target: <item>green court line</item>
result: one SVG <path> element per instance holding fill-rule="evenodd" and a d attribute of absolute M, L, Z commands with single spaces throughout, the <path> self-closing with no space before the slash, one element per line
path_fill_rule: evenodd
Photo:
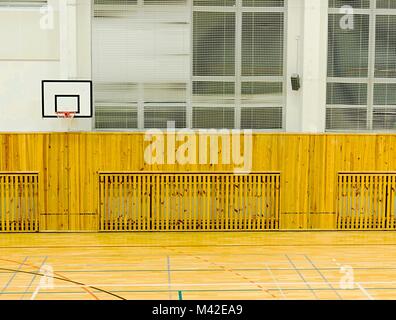
<path fill-rule="evenodd" d="M 332 284 L 328 280 L 325 276 L 321 271 L 319 268 L 317 268 L 313 261 L 309 258 L 309 256 L 305 254 L 304 256 L 309 263 L 311 264 L 321 277 L 331 289 L 333 289 L 334 292 L 340 300 L 343 300 L 342 296 L 339 293 L 336 288 L 334 288 Z"/>

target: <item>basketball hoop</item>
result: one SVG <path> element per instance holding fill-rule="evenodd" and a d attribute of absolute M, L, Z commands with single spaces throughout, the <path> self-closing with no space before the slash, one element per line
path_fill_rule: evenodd
<path fill-rule="evenodd" d="M 63 119 L 72 119 L 74 118 L 76 113 L 74 112 L 63 111 L 61 112 L 56 112 L 58 118 Z"/>

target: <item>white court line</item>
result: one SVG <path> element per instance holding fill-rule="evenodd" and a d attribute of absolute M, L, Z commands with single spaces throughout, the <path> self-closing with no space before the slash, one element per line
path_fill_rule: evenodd
<path fill-rule="evenodd" d="M 35 300 L 36 297 L 41 288 L 39 284 L 36 288 L 36 289 L 32 295 L 30 299 L 31 300 Z"/>
<path fill-rule="evenodd" d="M 278 290 L 279 290 L 283 298 L 286 299 L 286 297 L 280 285 L 279 286 L 279 282 L 276 279 L 273 273 L 267 264 L 267 269 L 276 285 Z"/>
<path fill-rule="evenodd" d="M 375 300 L 368 292 L 360 283 L 356 283 L 356 285 L 363 293 L 369 300 Z"/>

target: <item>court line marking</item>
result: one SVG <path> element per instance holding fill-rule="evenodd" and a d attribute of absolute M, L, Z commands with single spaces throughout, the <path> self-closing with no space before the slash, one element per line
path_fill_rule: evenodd
<path fill-rule="evenodd" d="M 363 286 L 359 283 L 355 283 L 356 285 L 366 297 L 370 300 L 375 300 Z"/>
<path fill-rule="evenodd" d="M 166 261 L 167 263 L 167 270 L 168 280 L 169 296 L 169 300 L 172 300 L 172 296 L 171 287 L 172 287 L 171 280 L 171 275 L 170 258 L 168 254 Z"/>
<path fill-rule="evenodd" d="M 281 294 L 284 299 L 287 299 L 283 291 L 280 286 L 278 281 L 276 279 L 273 273 L 267 264 L 267 269 L 270 274 L 270 275 L 277 287 L 280 291 Z"/>
<path fill-rule="evenodd" d="M 308 283 L 307 282 L 305 278 L 299 270 L 298 270 L 293 262 L 287 254 L 285 255 L 288 260 L 293 267 L 294 269 L 298 274 L 303 281 L 311 291 L 315 297 L 317 300 L 318 298 L 318 297 L 315 292 L 312 288 L 310 284 Z"/>
<path fill-rule="evenodd" d="M 317 268 L 313 261 L 307 256 L 309 255 L 304 254 L 304 256 L 319 274 L 322 278 L 336 294 L 340 300 L 344 300 L 343 299 L 336 289 L 333 286 L 324 275 L 319 268 Z"/>
<path fill-rule="evenodd" d="M 29 257 L 30 256 L 25 256 L 25 258 L 19 265 L 16 272 L 15 270 L 12 275 L 4 287 L 3 286 L 1 293 L 0 291 L 0 295 L 8 288 L 11 283 L 18 273 L 18 272 L 24 265 L 26 261 Z"/>
<path fill-rule="evenodd" d="M 168 284 L 160 283 L 134 283 L 128 284 L 112 283 L 108 283 L 100 284 L 93 283 L 81 285 L 77 284 L 73 285 L 58 285 L 55 287 L 60 288 L 87 287 L 99 286 L 102 287 L 168 287 L 170 286 Z M 172 283 L 170 287 L 173 287 L 177 288 L 185 286 L 187 287 L 214 286 L 254 286 L 258 284 L 261 285 L 266 285 L 270 286 L 275 285 L 273 281 L 269 282 L 254 282 L 256 283 L 244 282 L 240 283 L 236 282 L 222 283 L 215 282 L 211 283 Z M 295 282 L 281 282 L 277 281 L 278 285 L 283 286 L 307 286 L 307 284 L 312 286 L 317 285 L 323 285 L 323 282 L 301 282 L 303 281 Z M 360 284 L 390 284 L 392 283 L 386 282 L 360 282 Z M 13 286 L 16 288 L 23 288 L 26 286 Z M 341 289 L 339 290 L 347 291 L 352 289 Z M 396 287 L 388 289 L 392 290 L 396 290 Z M 332 284 L 337 284 L 337 282 L 333 282 Z M 325 288 L 315 289 L 316 290 L 324 289 Z M 375 289 L 373 288 L 366 288 L 369 289 Z M 329 288 L 328 290 L 334 290 Z"/>
<path fill-rule="evenodd" d="M 40 266 L 37 271 L 33 276 L 28 286 L 25 290 L 25 292 L 20 299 L 21 300 L 23 300 L 24 296 L 25 296 L 32 285 L 37 275 L 37 274 L 41 274 L 39 273 L 42 267 L 45 263 L 48 258 L 48 256 L 45 256 Z"/>

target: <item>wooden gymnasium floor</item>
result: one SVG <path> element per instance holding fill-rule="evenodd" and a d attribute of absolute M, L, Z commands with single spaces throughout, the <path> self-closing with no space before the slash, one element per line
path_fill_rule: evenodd
<path fill-rule="evenodd" d="M 0 299 L 159 299 L 356 299 L 396 299 L 396 232 L 367 232 L 291 232 L 269 233 L 128 233 L 86 234 L 2 234 L 0 245 Z M 44 278 L 37 274 L 43 264 L 53 267 L 53 287 L 40 287 Z M 341 270 L 353 270 L 354 282 L 349 288 L 340 289 L 340 280 L 346 275 Z"/>

